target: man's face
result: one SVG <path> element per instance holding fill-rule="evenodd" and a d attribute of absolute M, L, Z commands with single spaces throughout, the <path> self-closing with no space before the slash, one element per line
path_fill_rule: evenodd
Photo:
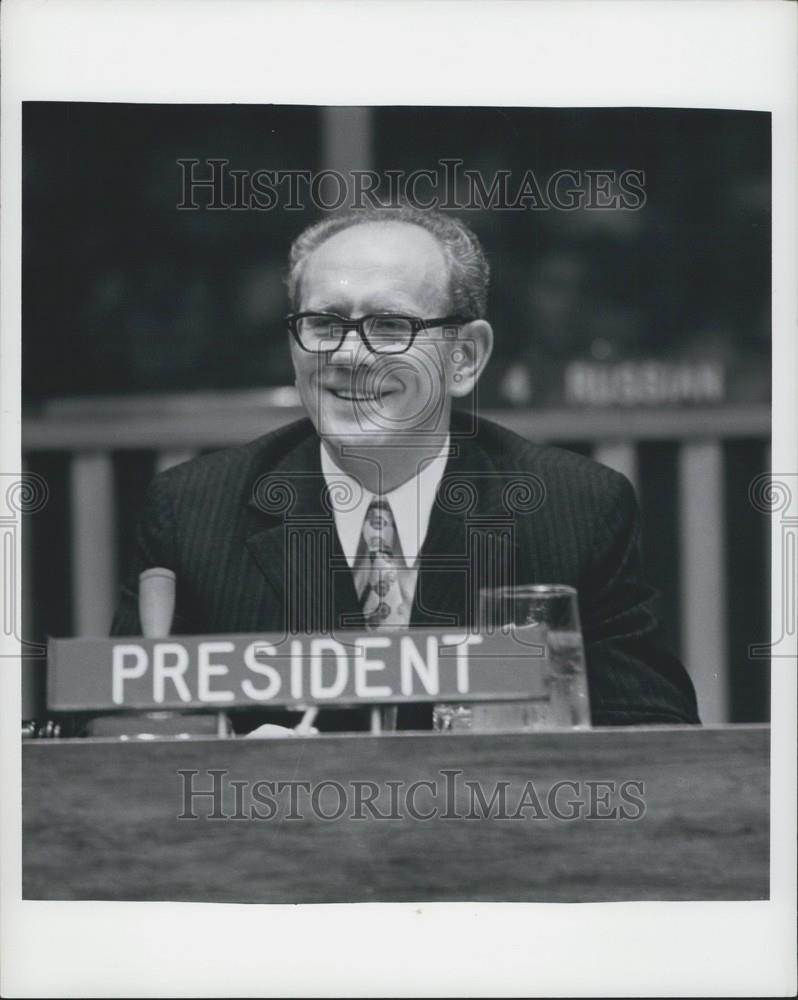
<path fill-rule="evenodd" d="M 299 395 L 320 436 L 333 446 L 354 443 L 375 446 L 416 439 L 421 446 L 437 432 L 448 428 L 457 346 L 440 328 L 418 332 L 412 347 L 402 354 L 372 354 L 354 330 L 349 330 L 339 350 L 325 354 L 311 354 L 290 343 Z M 443 251 L 435 238 L 419 226 L 397 222 L 377 222 L 353 226 L 329 238 L 307 259 L 301 282 L 298 311 L 329 312 L 356 319 L 368 314 L 393 313 L 426 319 L 445 316 L 450 312 L 447 269 Z"/>

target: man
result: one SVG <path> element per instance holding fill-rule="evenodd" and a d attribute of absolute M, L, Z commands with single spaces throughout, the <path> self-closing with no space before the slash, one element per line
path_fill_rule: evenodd
<path fill-rule="evenodd" d="M 138 536 L 137 557 L 113 626 L 114 634 L 137 634 L 136 583 L 139 571 L 155 564 L 173 569 L 177 577 L 175 632 L 296 632 L 412 626 L 466 627 L 477 624 L 479 589 L 502 584 L 557 583 L 577 587 L 586 651 L 593 722 L 597 725 L 698 722 L 694 692 L 683 666 L 663 647 L 652 609 L 653 592 L 640 581 L 637 508 L 631 486 L 622 476 L 581 456 L 532 444 L 501 427 L 453 406 L 453 400 L 470 398 L 491 354 L 493 335 L 486 317 L 488 265 L 476 237 L 460 222 L 440 214 L 403 207 L 332 216 L 303 232 L 292 247 L 288 285 L 293 312 L 288 319 L 296 384 L 308 417 L 241 447 L 193 460 L 159 475 L 150 486 Z M 319 728 L 365 727 L 364 712 L 325 711 Z M 431 707 L 413 704 L 399 710 L 399 727 L 429 727 Z M 240 729 L 281 716 L 261 714 L 237 722 Z"/>

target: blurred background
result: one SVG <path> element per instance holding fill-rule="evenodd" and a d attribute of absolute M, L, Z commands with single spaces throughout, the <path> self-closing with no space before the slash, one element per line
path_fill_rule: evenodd
<path fill-rule="evenodd" d="M 153 473 L 199 452 L 243 442 L 294 418 L 297 412 L 285 332 L 285 259 L 293 237 L 325 213 L 302 196 L 300 207 L 238 207 L 233 171 L 376 171 L 382 178 L 427 169 L 442 175 L 441 161 L 461 160 L 460 173 L 448 196 L 461 207 L 469 199 L 464 170 L 478 171 L 486 187 L 504 170 L 511 196 L 530 170 L 543 189 L 555 171 L 641 171 L 645 198 L 638 207 L 454 208 L 480 236 L 493 269 L 489 312 L 496 334 L 495 356 L 479 389 L 479 409 L 525 435 L 592 455 L 625 473 L 636 487 L 642 508 L 646 573 L 659 590 L 667 635 L 695 678 L 704 721 L 758 721 L 768 719 L 767 661 L 750 659 L 748 646 L 768 639 L 768 524 L 749 501 L 749 483 L 770 466 L 770 117 L 764 113 L 667 109 L 363 108 L 25 103 L 23 117 L 23 443 L 25 467 L 48 479 L 48 505 L 23 519 L 25 639 L 107 632 L 120 571 L 129 557 L 137 509 Z M 194 177 L 210 178 L 213 158 L 229 160 L 220 207 L 208 208 L 212 191 L 196 188 L 197 210 L 184 209 L 184 158 L 198 161 Z M 42 666 L 31 661 L 24 690 L 30 715 L 43 702 Z M 419 200 L 437 192 L 420 182 Z"/>

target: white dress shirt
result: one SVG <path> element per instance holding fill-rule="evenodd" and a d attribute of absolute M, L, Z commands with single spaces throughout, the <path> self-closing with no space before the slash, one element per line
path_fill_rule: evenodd
<path fill-rule="evenodd" d="M 404 601 L 408 608 L 412 605 L 416 584 L 418 568 L 417 561 L 427 533 L 431 511 L 448 458 L 450 440 L 448 435 L 441 450 L 432 460 L 425 460 L 419 473 L 382 497 L 390 504 L 398 537 L 398 545 L 394 544 L 394 554 L 402 559 L 406 568 L 399 573 L 399 581 Z M 343 552 L 354 575 L 357 592 L 361 593 L 363 582 L 359 578 L 358 555 L 361 543 L 363 523 L 369 506 L 375 494 L 368 490 L 356 479 L 339 468 L 321 443 L 321 466 L 328 489 L 337 532 Z"/>

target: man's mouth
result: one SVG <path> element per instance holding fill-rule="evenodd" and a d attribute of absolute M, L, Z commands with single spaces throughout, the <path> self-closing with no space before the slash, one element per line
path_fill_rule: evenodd
<path fill-rule="evenodd" d="M 393 390 L 383 391 L 378 393 L 358 392 L 347 388 L 337 389 L 329 386 L 327 391 L 337 398 L 345 401 L 354 402 L 378 402 L 388 396 L 393 394 Z"/>

